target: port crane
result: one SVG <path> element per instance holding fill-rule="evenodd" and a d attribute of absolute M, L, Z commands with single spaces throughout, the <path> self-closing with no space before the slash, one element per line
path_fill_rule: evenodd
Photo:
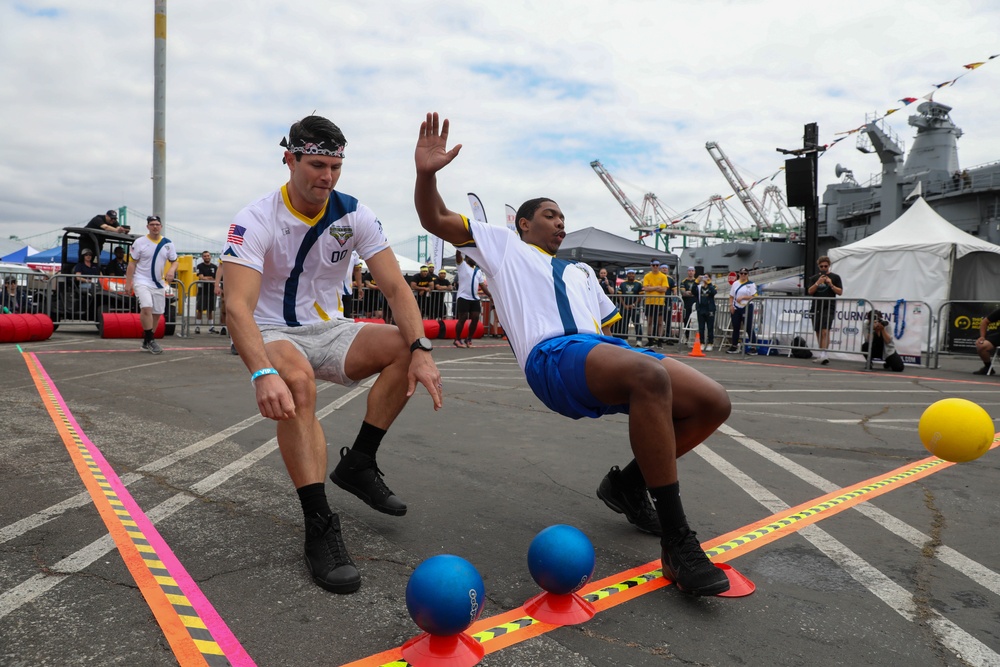
<path fill-rule="evenodd" d="M 589 163 L 599 177 L 628 215 L 632 222 L 632 230 L 640 233 L 640 239 L 653 233 L 668 236 L 681 236 L 714 237 L 715 233 L 706 233 L 695 223 L 681 221 L 682 217 L 666 208 L 653 192 L 644 194 L 642 208 L 637 207 L 625 193 L 598 159 Z"/>
<path fill-rule="evenodd" d="M 706 143 L 706 149 L 749 214 L 754 224 L 759 232 L 774 231 L 774 226 L 768 219 L 766 211 L 766 202 L 770 200 L 786 231 L 799 226 L 798 222 L 791 213 L 779 188 L 772 184 L 765 188 L 763 201 L 755 196 L 751 188 L 745 182 L 718 143 L 710 141 Z"/>

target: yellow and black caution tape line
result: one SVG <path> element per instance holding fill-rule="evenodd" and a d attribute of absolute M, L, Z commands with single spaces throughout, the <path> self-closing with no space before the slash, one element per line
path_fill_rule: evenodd
<path fill-rule="evenodd" d="M 146 515 L 141 510 L 97 447 L 84 434 L 37 358 L 33 354 L 24 356 L 36 386 L 77 470 L 135 582 L 157 620 L 180 666 L 243 667 L 254 664 L 165 543 Z M 220 641 L 225 641 L 225 651 Z"/>
<path fill-rule="evenodd" d="M 888 476 L 866 480 L 850 490 L 831 493 L 714 539 L 703 545 L 709 557 L 718 562 L 724 562 L 858 504 L 954 464 L 931 456 L 912 466 L 891 471 Z M 525 613 L 523 607 L 500 615 L 491 622 L 495 624 L 477 632 L 476 627 L 489 623 L 491 619 L 484 619 L 473 626 L 469 636 L 481 643 L 496 642 L 502 645 L 486 647 L 488 653 L 544 633 L 558 627 L 538 621 Z M 589 602 L 598 603 L 601 610 L 618 604 L 666 585 L 659 562 L 654 561 L 626 573 L 633 575 L 617 583 L 607 584 L 609 577 L 598 583 L 600 587 L 580 595 Z M 410 664 L 403 659 L 385 660 L 399 655 L 399 648 L 350 663 L 346 667 L 406 667 Z M 623 592 L 633 593 L 618 601 L 612 597 Z"/>

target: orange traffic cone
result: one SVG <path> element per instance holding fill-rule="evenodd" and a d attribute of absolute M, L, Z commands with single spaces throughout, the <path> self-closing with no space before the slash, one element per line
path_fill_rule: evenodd
<path fill-rule="evenodd" d="M 688 356 L 697 357 L 704 357 L 706 356 L 702 350 L 700 340 L 700 334 L 697 332 L 692 350 Z"/>

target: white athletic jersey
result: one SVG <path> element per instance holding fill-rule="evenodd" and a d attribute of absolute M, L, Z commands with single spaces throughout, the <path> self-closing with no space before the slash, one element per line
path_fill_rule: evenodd
<path fill-rule="evenodd" d="M 457 281 L 458 282 L 457 297 L 467 300 L 480 300 L 478 293 L 479 285 L 485 282 L 485 275 L 479 266 L 473 268 L 464 261 L 456 267 Z"/>
<path fill-rule="evenodd" d="M 756 284 L 750 281 L 741 284 L 738 281 L 731 286 L 731 294 L 736 308 L 744 308 L 750 302 L 751 298 L 757 294 L 757 289 Z"/>
<path fill-rule="evenodd" d="M 133 242 L 129 252 L 130 262 L 135 263 L 136 267 L 133 278 L 134 283 L 156 288 L 164 288 L 163 279 L 167 261 L 176 262 L 178 257 L 172 241 L 162 236 L 158 241 L 154 241 L 147 236 L 136 238 Z"/>
<path fill-rule="evenodd" d="M 513 230 L 464 219 L 473 239 L 471 243 L 460 246 L 462 251 L 474 259 L 487 275 L 492 296 L 501 323 L 522 370 L 532 349 L 539 343 L 560 336 L 589 333 L 601 336 L 603 327 L 621 319 L 618 310 L 601 287 L 592 268 L 583 263 L 558 259 L 535 245 L 524 243 Z"/>
<path fill-rule="evenodd" d="M 342 287 L 354 268 L 353 251 L 366 260 L 390 246 L 381 225 L 373 212 L 353 197 L 334 191 L 323 210 L 311 220 L 293 209 L 287 195 L 286 185 L 282 188 L 249 205 L 237 214 L 229 229 L 226 246 L 222 254 L 223 261 L 250 267 L 262 274 L 261 289 L 254 315 L 257 325 L 304 326 L 343 317 Z"/>

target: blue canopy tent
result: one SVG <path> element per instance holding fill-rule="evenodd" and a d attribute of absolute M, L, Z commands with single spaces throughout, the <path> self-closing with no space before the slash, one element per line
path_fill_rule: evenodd
<path fill-rule="evenodd" d="M 18 263 L 22 264 L 25 263 L 27 256 L 39 252 L 29 245 L 1 257 L 0 258 L 0 262 L 14 263 Z"/>
<path fill-rule="evenodd" d="M 62 246 L 57 246 L 46 250 L 38 252 L 32 255 L 28 255 L 25 260 L 26 263 L 60 263 L 62 260 Z M 71 243 L 67 245 L 67 262 L 78 263 L 79 243 Z M 99 264 L 103 266 L 111 261 L 111 257 L 109 251 L 103 251 L 101 255 Z"/>

